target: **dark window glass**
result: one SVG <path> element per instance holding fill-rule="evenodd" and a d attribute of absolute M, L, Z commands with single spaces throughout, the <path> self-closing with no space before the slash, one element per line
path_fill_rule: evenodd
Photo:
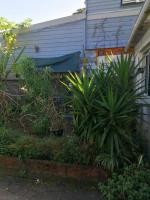
<path fill-rule="evenodd" d="M 148 95 L 149 97 L 150 95 L 150 55 L 149 53 L 146 57 L 146 64 L 145 77 L 145 88 L 146 92 Z"/>

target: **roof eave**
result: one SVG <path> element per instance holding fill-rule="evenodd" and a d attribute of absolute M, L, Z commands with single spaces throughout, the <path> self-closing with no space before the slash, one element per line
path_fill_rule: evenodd
<path fill-rule="evenodd" d="M 143 23 L 148 15 L 149 15 L 150 7 L 150 0 L 146 0 L 146 1 L 143 7 L 137 20 L 135 25 L 134 26 L 130 37 L 128 41 L 128 43 L 126 47 L 126 50 L 127 52 L 130 47 L 134 47 L 136 42 L 135 37 L 140 29 L 143 25 Z M 146 32 L 146 30 L 143 31 Z M 148 26 L 147 27 L 148 29 Z"/>
<path fill-rule="evenodd" d="M 78 14 L 65 17 L 52 20 L 36 24 L 33 24 L 30 29 L 31 31 L 34 30 L 41 29 L 53 26 L 63 25 L 64 24 L 73 22 L 82 20 L 86 18 L 86 14 L 84 13 L 80 14 Z"/>

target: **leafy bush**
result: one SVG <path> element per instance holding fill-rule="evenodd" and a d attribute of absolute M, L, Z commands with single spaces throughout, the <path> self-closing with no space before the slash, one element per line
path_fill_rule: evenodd
<path fill-rule="evenodd" d="M 123 56 L 117 58 L 117 61 L 111 61 L 105 67 L 103 64 L 95 70 L 90 73 L 84 68 L 80 75 L 70 73 L 70 76 L 67 76 L 67 82 L 64 83 L 69 93 L 68 97 L 69 99 L 68 103 L 72 105 L 73 111 L 75 133 L 80 139 L 82 141 L 86 143 L 92 143 L 97 146 L 100 155 L 96 158 L 97 163 L 108 169 L 113 171 L 114 169 L 133 162 L 137 159 L 137 155 L 140 150 L 135 139 L 136 121 L 139 114 L 139 110 L 142 105 L 137 102 L 143 98 L 144 91 L 140 92 L 143 88 L 141 86 L 142 79 L 136 82 L 138 74 L 137 72 L 138 66 L 132 56 Z"/>
<path fill-rule="evenodd" d="M 46 99 L 50 96 L 52 95 L 52 81 L 51 72 L 50 68 L 46 68 L 42 70 L 36 68 L 36 66 L 34 62 L 31 58 L 25 57 L 26 58 L 22 58 L 16 67 L 16 71 L 19 76 L 24 79 L 21 82 L 21 84 L 24 88 L 26 92 L 26 95 L 30 97 L 31 98 L 40 97 L 44 99 Z"/>
<path fill-rule="evenodd" d="M 21 137 L 15 144 L 9 145 L 9 148 L 13 151 L 11 151 L 12 156 L 19 157 L 21 159 L 37 159 L 48 160 L 52 160 L 53 158 L 53 154 L 51 148 L 47 143 L 43 142 L 43 140 L 38 139 L 31 136 L 23 136 L 25 137 Z"/>
<path fill-rule="evenodd" d="M 0 129 L 0 143 L 1 145 L 5 144 L 3 145 L 8 145 L 16 142 L 16 140 L 17 140 L 21 137 L 19 133 L 16 131 L 10 130 L 12 129 L 7 129 L 3 126 L 1 126 Z"/>
<path fill-rule="evenodd" d="M 17 24 L 13 22 L 11 22 L 4 18 L 0 17 L 0 25 L 1 39 L 2 39 L 0 47 L 0 123 L 7 123 L 12 117 L 13 113 L 13 109 L 17 109 L 17 105 L 15 95 L 10 94 L 9 88 L 7 84 L 7 79 L 10 73 L 14 71 L 17 64 L 20 60 L 20 58 L 24 50 L 25 49 L 21 47 L 21 48 L 17 46 L 17 38 L 20 33 L 27 30 L 31 22 L 32 21 L 28 19 L 21 24 Z"/>
<path fill-rule="evenodd" d="M 79 141 L 79 139 L 75 136 L 69 136 L 71 137 L 67 137 L 64 141 L 61 151 L 57 152 L 57 153 L 54 159 L 55 159 L 55 161 L 63 163 L 75 164 L 86 165 L 92 165 L 96 164 L 94 163 L 96 156 L 96 151 L 95 146 L 87 144 L 85 144 Z"/>
<path fill-rule="evenodd" d="M 81 156 L 80 155 L 81 153 L 79 144 L 77 138 L 73 137 L 69 137 L 64 143 L 61 151 L 56 154 L 55 160 L 59 162 L 73 164 L 77 163 L 76 164 L 80 163 L 79 162 L 79 160 Z"/>
<path fill-rule="evenodd" d="M 5 155 L 10 156 L 17 157 L 21 159 L 31 159 L 52 160 L 61 163 L 75 164 L 90 165 L 94 164 L 95 157 L 96 157 L 95 153 L 95 149 L 93 146 L 85 144 L 80 143 L 77 137 L 73 136 L 65 137 L 60 137 L 51 136 L 44 138 L 35 137 L 35 136 L 26 135 L 20 132 L 5 128 L 6 127 L 1 127 L 0 130 L 0 155 Z"/>
<path fill-rule="evenodd" d="M 50 121 L 48 117 L 49 116 L 42 116 L 44 117 L 40 116 L 41 117 L 33 121 L 33 132 L 34 132 L 39 136 L 44 136 L 48 134 L 50 125 Z"/>
<path fill-rule="evenodd" d="M 107 200 L 149 200 L 150 198 L 150 168 L 149 168 L 142 166 L 138 167 L 134 165 L 127 167 L 124 169 L 122 173 L 114 173 L 112 177 L 104 184 L 100 183 L 99 186 L 100 190 L 104 196 Z"/>
<path fill-rule="evenodd" d="M 19 75 L 23 78 L 20 83 L 21 86 L 24 91 L 24 95 L 25 95 L 22 102 L 21 101 L 22 107 L 21 105 L 20 123 L 24 129 L 30 126 L 30 130 L 37 133 L 38 135 L 42 136 L 46 136 L 49 131 L 52 130 L 57 130 L 62 129 L 63 123 L 59 123 L 63 121 L 62 120 L 61 114 L 57 112 L 54 102 L 53 97 L 53 85 L 51 72 L 50 68 L 41 69 L 37 69 L 33 60 L 29 58 L 22 58 L 21 62 L 17 65 L 17 69 L 16 70 Z"/>
<path fill-rule="evenodd" d="M 4 128 L 6 127 L 1 127 L 0 130 L 0 155 L 4 155 L 13 156 L 17 157 L 21 159 L 33 159 L 52 160 L 53 158 L 53 152 L 52 148 L 55 149 L 54 145 L 52 145 L 54 139 L 51 139 L 51 137 L 44 139 L 37 138 L 33 136 L 25 135 L 22 133 L 18 131 L 18 132 L 10 129 Z M 58 146 L 61 145 L 61 141 L 57 141 Z"/>

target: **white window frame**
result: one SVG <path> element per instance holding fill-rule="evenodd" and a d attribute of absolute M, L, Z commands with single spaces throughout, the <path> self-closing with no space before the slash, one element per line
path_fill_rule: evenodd
<path fill-rule="evenodd" d="M 121 3 L 122 5 L 126 5 L 130 4 L 139 3 L 145 2 L 145 0 L 122 0 Z"/>

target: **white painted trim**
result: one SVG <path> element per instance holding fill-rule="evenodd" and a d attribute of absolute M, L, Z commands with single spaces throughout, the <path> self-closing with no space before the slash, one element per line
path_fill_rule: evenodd
<path fill-rule="evenodd" d="M 83 14 L 77 14 L 70 16 L 57 19 L 53 20 L 40 23 L 32 25 L 30 29 L 31 31 L 34 30 L 41 29 L 52 26 L 57 26 L 62 24 L 69 23 L 82 20 L 86 18 L 86 14 L 85 13 Z"/>
<path fill-rule="evenodd" d="M 129 49 L 132 42 L 134 38 L 134 36 L 135 38 L 137 33 L 138 35 L 138 29 L 142 24 L 145 17 L 145 15 L 149 14 L 147 12 L 148 8 L 149 10 L 150 4 L 150 0 L 146 0 L 146 1 L 142 9 L 135 25 L 133 29 L 127 45 L 126 48 L 127 51 Z"/>
<path fill-rule="evenodd" d="M 136 44 L 135 49 L 137 52 L 142 52 L 146 50 L 147 50 L 150 45 L 149 46 L 150 42 L 150 27 L 138 43 Z"/>
<path fill-rule="evenodd" d="M 112 11 L 102 12 L 97 13 L 93 14 L 87 15 L 87 19 L 90 20 L 100 19 L 109 18 L 119 17 L 128 16 L 134 16 L 139 15 L 140 11 L 140 8 L 135 8 L 137 9 L 133 8 L 135 9 L 125 9 Z"/>

